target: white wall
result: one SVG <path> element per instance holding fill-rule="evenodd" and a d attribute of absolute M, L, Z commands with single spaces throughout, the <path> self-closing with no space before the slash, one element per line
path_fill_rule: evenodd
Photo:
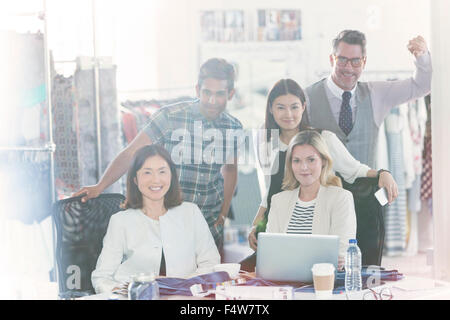
<path fill-rule="evenodd" d="M 433 0 L 431 13 L 433 34 L 432 41 L 433 63 L 433 77 L 431 103 L 432 107 L 432 139 L 433 157 L 432 161 L 433 173 L 433 206 L 434 240 L 434 273 L 436 278 L 450 281 L 450 203 L 449 198 L 448 185 L 450 174 L 450 152 L 449 145 L 450 129 L 449 125 L 450 117 L 450 109 L 448 106 L 450 99 L 449 82 L 450 84 L 450 40 L 449 36 L 450 32 L 450 21 L 447 16 L 450 11 L 450 1 L 446 0 Z"/>
<path fill-rule="evenodd" d="M 309 74 L 305 77 L 306 81 L 313 81 L 317 79 L 317 73 L 329 70 L 329 56 L 332 38 L 340 31 L 344 29 L 357 29 L 365 32 L 368 40 L 368 62 L 366 70 L 412 70 L 413 66 L 411 57 L 406 48 L 408 40 L 420 33 L 429 41 L 430 37 L 430 15 L 429 0 L 398 0 L 394 1 L 384 0 L 352 0 L 340 1 L 318 0 L 314 1 L 298 0 L 290 0 L 238 1 L 234 0 L 224 1 L 218 1 L 198 0 L 194 1 L 180 0 L 166 0 L 160 18 L 160 26 L 171 26 L 178 30 L 164 31 L 165 44 L 159 44 L 158 49 L 160 59 L 158 63 L 160 67 L 159 85 L 163 87 L 168 83 L 187 84 L 195 82 L 197 69 L 202 61 L 198 61 L 199 53 L 199 25 L 198 12 L 202 10 L 215 9 L 241 9 L 248 12 L 264 8 L 285 8 L 300 9 L 302 13 L 304 44 L 303 50 L 309 51 L 301 54 L 309 58 L 305 63 L 305 68 Z M 187 73 L 179 72 L 175 80 L 173 71 L 178 69 L 173 62 L 173 52 L 177 53 L 181 68 L 187 68 Z M 197 64 L 195 68 L 189 67 L 193 64 Z"/>
<path fill-rule="evenodd" d="M 181 94 L 193 94 L 199 66 L 214 51 L 209 51 L 200 45 L 200 35 L 199 12 L 203 10 L 243 10 L 247 16 L 255 15 L 257 9 L 300 9 L 302 13 L 303 40 L 298 42 L 290 54 L 292 59 L 298 56 L 292 67 L 280 71 L 280 76 L 290 75 L 305 86 L 317 79 L 329 70 L 329 56 L 332 38 L 342 29 L 358 29 L 366 33 L 368 41 L 368 61 L 366 70 L 412 70 L 411 56 L 406 48 L 407 40 L 420 33 L 430 40 L 430 0 L 343 0 L 339 1 L 323 0 L 269 0 L 253 1 L 231 0 L 224 1 L 196 0 L 96 0 L 97 16 L 96 20 L 98 55 L 112 56 L 118 67 L 118 89 L 129 93 L 121 96 L 133 99 L 158 97 L 157 92 L 142 91 L 147 89 L 186 88 L 178 91 L 163 91 L 160 96 L 176 97 Z M 56 59 L 71 59 L 81 54 L 92 55 L 92 9 L 91 0 L 47 0 L 49 11 L 49 38 Z"/>

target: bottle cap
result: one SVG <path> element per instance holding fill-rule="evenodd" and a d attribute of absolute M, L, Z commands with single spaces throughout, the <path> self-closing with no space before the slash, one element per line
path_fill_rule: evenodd
<path fill-rule="evenodd" d="M 357 240 L 355 239 L 349 239 L 349 243 L 352 244 L 357 244 Z"/>

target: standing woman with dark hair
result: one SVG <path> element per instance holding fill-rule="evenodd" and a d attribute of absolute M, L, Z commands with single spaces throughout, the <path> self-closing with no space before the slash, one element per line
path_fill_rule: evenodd
<path fill-rule="evenodd" d="M 253 228 L 249 235 L 249 241 L 250 247 L 256 250 L 257 244 L 256 233 L 264 230 L 268 212 L 270 208 L 272 196 L 282 191 L 282 182 L 284 177 L 286 153 L 289 143 L 296 134 L 308 128 L 308 118 L 306 112 L 306 98 L 302 89 L 293 79 L 280 79 L 273 87 L 268 95 L 264 128 L 264 135 L 259 136 L 256 144 L 258 148 L 258 158 L 265 175 L 267 192 L 261 203 L 253 222 Z M 394 201 L 398 194 L 397 186 L 391 174 L 386 171 L 378 172 L 355 160 L 335 134 L 324 129 L 320 134 L 326 144 L 333 162 L 332 170 L 339 173 L 346 182 L 353 183 L 357 177 L 379 177 L 379 187 L 385 187 L 388 193 L 389 202 Z"/>
<path fill-rule="evenodd" d="M 193 203 L 182 201 L 176 168 L 168 153 L 163 147 L 156 145 L 151 145 L 144 147 L 137 151 L 128 173 L 127 182 L 127 198 L 125 204 L 126 210 L 112 216 L 103 243 L 103 248 L 98 260 L 96 268 L 92 274 L 92 283 L 97 293 L 109 292 L 130 280 L 132 276 L 141 273 L 153 273 L 159 275 L 184 278 L 203 273 L 212 272 L 213 266 L 220 263 L 220 257 L 209 228 L 199 208 Z"/>

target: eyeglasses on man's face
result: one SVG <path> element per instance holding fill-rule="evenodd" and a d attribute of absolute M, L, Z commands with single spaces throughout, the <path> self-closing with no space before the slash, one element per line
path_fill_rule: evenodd
<path fill-rule="evenodd" d="M 342 66 L 340 67 L 345 67 L 350 60 L 351 65 L 356 68 L 359 67 L 361 67 L 364 61 L 365 61 L 365 57 L 356 58 L 352 58 L 350 59 L 346 57 L 334 55 L 337 65 Z"/>

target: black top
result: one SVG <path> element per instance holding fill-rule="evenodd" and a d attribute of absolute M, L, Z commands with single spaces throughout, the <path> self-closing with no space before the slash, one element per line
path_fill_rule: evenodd
<path fill-rule="evenodd" d="M 276 173 L 271 175 L 270 181 L 270 185 L 268 194 L 267 199 L 267 208 L 265 212 L 265 217 L 267 218 L 270 210 L 271 204 L 271 200 L 272 196 L 282 191 L 282 184 L 284 176 L 286 155 L 287 151 L 279 151 L 279 155 L 278 153 L 279 159 L 279 169 Z"/>
<path fill-rule="evenodd" d="M 164 254 L 164 250 L 162 250 L 161 262 L 160 267 L 159 275 L 162 276 L 166 276 L 166 266 Z"/>

